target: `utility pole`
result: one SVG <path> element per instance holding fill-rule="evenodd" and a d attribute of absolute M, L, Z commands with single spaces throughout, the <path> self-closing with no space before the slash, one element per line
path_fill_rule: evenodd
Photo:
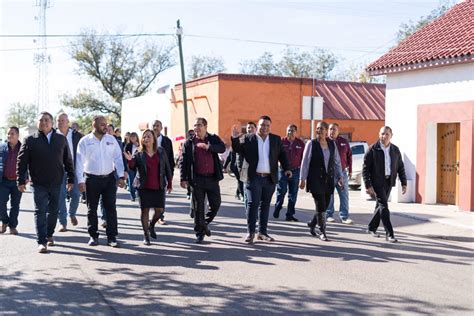
<path fill-rule="evenodd" d="M 180 26 L 180 22 L 181 21 L 177 20 L 177 27 L 176 34 L 178 39 L 179 53 L 181 70 L 182 84 L 183 98 L 184 112 L 185 134 L 184 132 L 185 138 L 189 129 L 188 118 L 187 96 L 186 93 L 186 82 L 184 66 L 183 54 L 182 47 L 182 38 L 183 30 Z"/>
<path fill-rule="evenodd" d="M 312 82 L 311 101 L 310 105 L 311 105 L 310 111 L 311 119 L 310 131 L 311 137 L 309 138 L 314 139 L 314 98 L 315 80 L 314 75 L 313 73 Z"/>

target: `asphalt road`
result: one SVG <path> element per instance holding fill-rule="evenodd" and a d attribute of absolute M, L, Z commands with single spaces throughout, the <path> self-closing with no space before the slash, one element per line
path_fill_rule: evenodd
<path fill-rule="evenodd" d="M 300 314 L 373 314 L 382 315 L 405 314 L 446 314 L 453 315 L 474 313 L 473 296 L 473 231 L 435 223 L 427 223 L 404 217 L 391 216 L 400 244 L 390 244 L 366 234 L 365 229 L 371 215 L 372 202 L 360 201 L 359 194 L 351 193 L 351 213 L 356 225 L 330 224 L 328 230 L 329 242 L 323 242 L 311 236 L 305 223 L 311 217 L 314 207 L 311 197 L 300 191 L 297 214 L 300 223 L 289 223 L 282 220 L 270 220 L 269 233 L 276 238 L 276 242 L 258 242 L 252 246 L 243 243 L 246 232 L 243 204 L 233 197 L 234 180 L 226 178 L 222 183 L 223 202 L 221 210 L 211 228 L 213 235 L 200 245 L 194 243 L 193 224 L 188 214 L 188 204 L 183 190 L 177 189 L 168 199 L 166 218 L 169 225 L 157 227 L 158 239 L 150 246 L 142 246 L 142 236 L 138 205 L 129 201 L 126 191 L 120 190 L 118 195 L 119 237 L 121 248 L 115 249 L 106 246 L 104 236 L 99 247 L 87 247 L 86 207 L 81 203 L 79 211 L 79 226 L 70 228 L 68 232 L 55 234 L 56 246 L 50 248 L 49 254 L 38 254 L 36 249 L 31 192 L 24 195 L 18 236 L 0 235 L 0 314 L 42 315 L 79 314 L 113 315 L 120 314 L 179 314 L 183 315 L 210 314 L 262 315 L 271 314 L 287 315 Z"/>

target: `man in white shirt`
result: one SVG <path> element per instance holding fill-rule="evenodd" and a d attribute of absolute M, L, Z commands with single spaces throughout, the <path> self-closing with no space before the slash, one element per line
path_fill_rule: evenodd
<path fill-rule="evenodd" d="M 117 233 L 116 191 L 118 186 L 123 188 L 125 184 L 123 159 L 121 150 L 119 145 L 114 137 L 107 134 L 107 125 L 105 117 L 101 116 L 96 116 L 93 120 L 93 131 L 82 138 L 78 145 L 76 163 L 76 174 L 81 192 L 86 191 L 88 211 L 88 230 L 90 237 L 89 246 L 97 246 L 99 234 L 98 229 L 97 209 L 100 197 L 102 197 L 107 219 L 107 225 L 106 229 L 107 239 L 107 244 L 112 247 L 118 247 L 119 245 L 116 239 Z"/>
<path fill-rule="evenodd" d="M 67 181 L 67 177 L 65 173 L 59 197 L 59 209 L 58 218 L 60 225 L 59 232 L 67 232 L 67 216 L 69 212 L 70 221 L 74 227 L 78 224 L 76 216 L 77 209 L 78 209 L 80 194 L 78 186 L 77 178 L 76 176 L 73 188 L 69 193 L 70 199 L 68 207 L 66 200 L 67 190 L 66 191 Z M 74 164 L 76 163 L 76 153 L 78 144 L 83 135 L 77 131 L 69 127 L 69 122 L 68 115 L 62 111 L 56 116 L 57 132 L 66 137 Z"/>
<path fill-rule="evenodd" d="M 275 240 L 267 234 L 267 228 L 270 204 L 278 179 L 278 162 L 280 162 L 286 176 L 291 177 L 292 175 L 287 157 L 281 141 L 281 137 L 270 133 L 271 119 L 267 116 L 262 116 L 258 122 L 257 132 L 253 134 L 240 135 L 240 126 L 234 126 L 232 130 L 232 150 L 243 157 L 248 163 L 248 170 L 247 181 L 245 185 L 247 199 L 246 208 L 248 234 L 245 239 L 245 243 L 252 244 L 255 236 L 257 218 L 259 218 L 259 232 L 257 236 L 257 240 L 270 241 Z"/>

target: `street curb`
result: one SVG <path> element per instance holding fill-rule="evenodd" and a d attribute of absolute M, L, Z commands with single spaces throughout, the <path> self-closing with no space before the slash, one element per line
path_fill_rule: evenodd
<path fill-rule="evenodd" d="M 455 227 L 464 229 L 473 230 L 474 232 L 474 226 L 470 225 L 466 225 L 455 223 L 449 222 L 448 220 L 444 219 L 431 219 L 410 214 L 395 212 L 390 212 L 394 215 L 398 216 L 412 219 L 424 222 L 428 222 L 437 223 L 441 224 Z"/>

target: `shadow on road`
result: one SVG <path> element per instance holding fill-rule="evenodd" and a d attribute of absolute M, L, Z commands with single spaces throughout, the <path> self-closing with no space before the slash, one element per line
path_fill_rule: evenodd
<path fill-rule="evenodd" d="M 198 314 L 247 315 L 285 315 L 310 314 L 333 315 L 337 314 L 354 315 L 381 314 L 395 315 L 402 311 L 409 314 L 432 314 L 443 310 L 453 313 L 467 312 L 467 309 L 458 306 L 434 305 L 427 302 L 400 295 L 363 294 L 352 292 L 323 290 L 318 293 L 281 287 L 268 291 L 255 292 L 252 287 L 219 285 L 211 282 L 197 284 L 181 281 L 179 275 L 169 273 L 151 272 L 144 274 L 127 268 L 111 269 L 97 269 L 97 273 L 105 276 L 120 273 L 124 278 L 105 285 L 98 283 L 91 279 L 73 280 L 62 278 L 49 279 L 45 273 L 44 279 L 28 280 L 21 271 L 10 275 L 2 273 L 2 279 L 14 285 L 0 289 L 0 302 L 1 312 L 7 314 L 37 315 L 44 314 L 99 314 L 103 315 L 166 314 L 194 315 Z M 187 297 L 202 303 L 180 308 L 180 299 Z M 70 269 L 79 269 L 76 265 Z M 166 296 L 166 300 L 159 299 Z M 317 307 L 312 303 L 317 302 Z M 212 310 L 208 309 L 212 304 Z M 292 304 L 283 303 L 288 301 Z"/>

